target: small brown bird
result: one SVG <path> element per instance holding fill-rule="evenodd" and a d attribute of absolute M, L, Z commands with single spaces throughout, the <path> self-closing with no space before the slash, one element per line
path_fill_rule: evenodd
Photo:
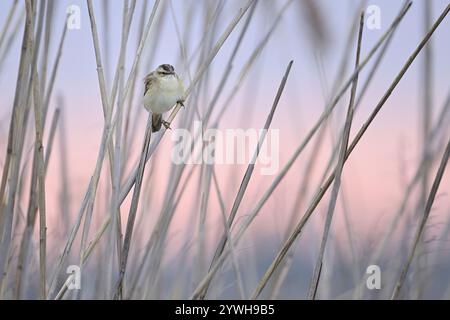
<path fill-rule="evenodd" d="M 169 64 L 162 64 L 157 69 L 146 76 L 144 81 L 145 85 L 144 100 L 144 105 L 147 110 L 152 112 L 152 132 L 158 132 L 163 124 L 168 129 L 170 124 L 162 119 L 162 114 L 170 110 L 177 103 L 183 104 L 184 100 L 184 87 L 182 82 L 178 75 L 176 74 L 173 66 Z"/>

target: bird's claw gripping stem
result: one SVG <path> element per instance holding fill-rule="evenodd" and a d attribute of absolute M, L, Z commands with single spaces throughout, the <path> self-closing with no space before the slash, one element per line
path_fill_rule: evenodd
<path fill-rule="evenodd" d="M 177 101 L 177 104 L 180 104 L 184 109 L 185 107 L 184 101 L 180 100 L 181 101 Z"/>
<path fill-rule="evenodd" d="M 168 129 L 172 130 L 170 126 L 170 122 L 163 120 L 162 121 L 162 125 L 167 129 Z"/>

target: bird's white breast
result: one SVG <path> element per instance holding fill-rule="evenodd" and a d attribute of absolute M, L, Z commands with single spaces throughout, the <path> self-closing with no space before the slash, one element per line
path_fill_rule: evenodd
<path fill-rule="evenodd" d="M 177 102 L 183 98 L 184 90 L 181 81 L 177 76 L 173 75 L 168 75 L 170 76 L 158 77 L 157 80 L 151 86 L 147 92 L 144 97 L 144 105 L 147 109 L 152 111 L 153 113 L 160 114 L 164 113 L 171 109 Z"/>

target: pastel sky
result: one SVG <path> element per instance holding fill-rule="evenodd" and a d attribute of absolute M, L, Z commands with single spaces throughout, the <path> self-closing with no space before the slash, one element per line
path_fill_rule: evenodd
<path fill-rule="evenodd" d="M 354 48 L 350 50 L 352 59 L 344 75 L 336 75 L 338 65 L 345 50 L 348 27 L 355 18 L 359 1 L 353 0 L 343 1 L 317 0 L 326 29 L 326 46 L 320 50 L 311 38 L 306 20 L 299 19 L 297 0 L 294 0 L 282 19 L 220 124 L 220 128 L 261 128 L 269 111 L 281 78 L 289 61 L 294 60 L 291 73 L 271 127 L 280 130 L 280 169 L 288 160 L 322 112 L 334 79 L 338 77 L 340 86 L 348 78 L 353 64 Z M 423 53 L 415 61 L 365 135 L 347 164 L 344 174 L 344 185 L 352 221 L 359 235 L 376 230 L 399 206 L 405 187 L 415 170 L 420 156 L 420 119 Z M 57 17 L 53 31 L 50 60 L 54 62 L 57 43 L 62 31 L 66 8 L 72 4 L 81 8 L 81 28 L 68 31 L 50 108 L 50 116 L 59 107 L 57 97 L 62 97 L 64 102 L 63 116 L 66 128 L 71 203 L 70 210 L 72 214 L 76 213 L 94 167 L 100 141 L 103 119 L 89 19 L 84 0 L 62 0 L 56 2 Z M 376 75 L 355 116 L 351 137 L 359 129 L 424 35 L 423 16 L 424 0 L 416 0 L 399 27 Z M 287 223 L 286 217 L 291 211 L 312 148 L 309 146 L 263 209 L 254 226 L 254 232 L 260 237 L 278 241 Z M 139 70 L 139 80 L 161 63 L 173 63 L 187 85 L 189 74 L 180 61 L 178 37 L 169 9 L 158 43 L 151 42 L 155 35 L 151 34 L 144 53 L 144 62 Z M 450 40 L 450 19 L 446 18 L 432 38 L 434 65 L 433 124 L 450 89 Z M 236 80 L 243 64 L 275 20 L 274 8 L 280 9 L 286 1 L 277 1 L 271 5 L 268 0 L 261 0 L 234 64 L 230 79 L 218 105 L 222 104 Z M 0 70 L 0 169 L 3 164 L 12 102 L 17 74 L 22 28 Z M 122 5 L 120 1 L 110 1 L 109 23 L 110 29 L 108 50 L 104 48 L 102 4 L 94 0 L 94 9 L 97 14 L 106 73 L 109 89 L 118 55 L 122 17 Z M 364 29 L 362 49 L 362 57 L 367 53 L 386 30 L 403 5 L 403 0 L 370 0 L 366 5 L 377 5 L 381 10 L 381 30 Z M 47 177 L 47 200 L 49 204 L 49 216 L 58 219 L 58 196 L 61 188 L 60 159 L 61 144 L 57 141 Z M 237 191 L 246 165 L 217 167 L 218 178 L 229 210 Z M 245 215 L 250 211 L 273 180 L 274 176 L 262 176 L 256 171 L 238 215 Z M 233 32 L 213 62 L 209 82 L 210 98 L 219 81 L 239 33 Z M 197 206 L 187 194 L 176 213 L 173 235 L 184 234 L 191 212 L 183 209 Z M 450 173 L 446 172 L 436 207 L 441 222 L 446 222 L 449 211 Z M 327 130 L 325 142 L 312 175 L 316 185 L 330 154 L 331 141 L 336 138 L 336 130 Z M 225 1 L 216 33 L 222 32 L 244 1 Z M 162 164 L 158 176 L 165 177 L 169 171 L 171 141 L 169 132 L 163 141 L 157 158 Z M 190 56 L 201 40 L 200 33 L 202 9 L 200 5 L 191 26 L 192 39 L 185 47 Z M 134 164 L 143 137 L 146 112 L 142 107 L 132 156 Z M 126 75 L 129 72 L 136 47 L 136 26 L 139 19 L 135 19 L 127 50 Z M 172 0 L 175 15 L 179 26 L 183 26 L 185 14 L 189 1 Z M 346 94 L 332 122 L 335 129 L 342 126 L 348 99 Z M 433 0 L 433 22 L 447 5 L 447 0 Z M 0 6 L 0 27 L 3 23 L 12 0 L 2 0 Z M 320 219 L 313 219 L 313 228 L 319 227 L 326 210 L 326 204 L 318 208 Z M 104 208 L 105 189 L 100 188 L 98 209 Z M 344 226 L 342 216 L 337 214 L 335 227 L 338 233 Z M 164 187 L 156 191 L 157 207 L 161 204 Z M 212 215 L 207 224 L 215 226 L 221 217 Z M 156 46 L 154 59 L 149 62 L 146 58 L 153 46 Z M 141 97 L 143 88 L 140 80 L 135 97 Z M 140 15 L 144 1 L 138 1 L 136 17 Z M 218 208 L 216 197 L 211 200 L 210 208 Z M 198 110 L 205 110 L 207 104 L 203 100 Z M 197 64 L 191 66 L 190 73 L 195 75 Z M 154 2 L 149 1 L 147 11 L 147 17 Z M 362 72 L 360 84 L 366 79 L 367 73 Z M 156 209 L 150 213 L 154 218 L 160 212 Z M 443 136 L 448 139 L 449 130 L 445 129 Z M 191 184 L 194 189 L 197 176 Z M 436 169 L 433 165 L 431 177 Z M 49 232 L 55 232 L 50 225 Z"/>

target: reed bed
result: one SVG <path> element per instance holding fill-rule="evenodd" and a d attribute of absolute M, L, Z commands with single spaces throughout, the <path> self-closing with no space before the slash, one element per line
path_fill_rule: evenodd
<path fill-rule="evenodd" d="M 439 107 L 442 65 L 435 43 L 447 35 L 449 4 L 433 6 L 432 1 L 404 1 L 383 17 L 383 28 L 373 33 L 368 27 L 368 0 L 349 5 L 345 34 L 334 39 L 326 14 L 327 1 L 291 0 L 277 2 L 260 0 L 231 1 L 125 0 L 119 2 L 88 0 L 73 5 L 63 1 L 41 0 L 4 0 L 0 22 L 0 91 L 6 98 L 0 105 L 0 173 L 0 299 L 214 299 L 218 298 L 379 299 L 450 298 L 450 285 L 442 286 L 441 273 L 432 270 L 450 268 L 450 262 L 444 254 L 450 228 L 448 188 L 450 93 Z M 361 233 L 361 226 L 354 222 L 364 215 L 354 209 L 359 190 L 348 182 L 360 147 L 377 127 L 391 121 L 382 115 L 398 94 L 405 94 L 404 78 L 418 72 L 421 83 L 415 111 L 420 119 L 415 140 L 419 141 L 413 164 L 398 175 L 405 177 L 393 211 L 385 212 L 381 227 L 371 224 L 372 233 Z M 208 131 L 238 127 L 262 130 L 244 163 L 225 165 L 214 163 L 176 163 L 169 158 L 176 142 L 170 140 L 180 128 L 192 133 L 187 147 L 201 155 L 213 144 L 203 138 Z M 152 117 L 142 108 L 143 77 L 163 62 L 175 65 L 186 86 L 184 104 L 178 103 L 165 117 L 172 130 L 164 128 L 152 134 Z M 308 54 L 315 55 L 323 99 L 314 96 L 314 108 L 292 95 L 309 96 L 300 79 L 305 63 L 296 59 L 294 38 Z M 74 105 L 85 108 L 88 103 L 92 117 L 100 119 L 91 138 L 97 142 L 95 149 L 71 149 L 70 142 L 76 135 Z M 281 158 L 279 168 L 268 177 L 260 174 L 264 143 L 272 142 L 271 129 L 291 133 L 291 140 L 281 138 L 276 156 Z M 420 11 L 424 31 L 417 42 L 397 38 L 407 20 L 416 19 Z M 382 289 L 370 290 L 366 283 L 369 264 L 382 267 Z M 92 67 L 86 74 L 80 71 L 84 83 L 76 84 L 70 81 L 71 63 Z M 391 64 L 398 43 L 412 45 L 401 65 Z M 68 61 L 72 41 L 83 43 L 79 61 Z M 83 94 L 91 91 L 87 84 L 95 84 L 96 101 L 85 101 Z M 82 183 L 73 178 L 73 172 L 89 166 Z M 70 155 L 87 152 L 86 163 L 76 163 Z M 341 57 L 332 47 L 335 43 L 344 44 Z M 359 176 L 366 183 L 376 184 L 368 173 Z M 390 132 L 376 137 L 380 143 L 387 137 L 396 138 Z M 282 66 L 271 70 L 263 63 Z M 387 63 L 395 73 L 385 72 Z M 328 76 L 335 76 L 328 89 Z M 159 60 L 173 55 L 174 61 Z M 79 90 L 74 100 L 71 90 Z M 394 168 L 398 159 L 390 159 Z"/>

